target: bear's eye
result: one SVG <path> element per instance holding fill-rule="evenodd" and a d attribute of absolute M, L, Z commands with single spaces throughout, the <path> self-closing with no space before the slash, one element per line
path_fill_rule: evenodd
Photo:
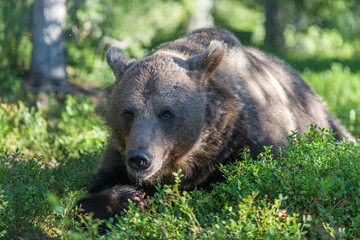
<path fill-rule="evenodd" d="M 134 118 L 134 113 L 131 111 L 126 110 L 128 111 L 124 111 L 123 116 L 126 121 L 132 121 Z"/>
<path fill-rule="evenodd" d="M 162 120 L 168 120 L 172 117 L 172 113 L 168 110 L 166 110 L 162 112 L 159 118 Z"/>

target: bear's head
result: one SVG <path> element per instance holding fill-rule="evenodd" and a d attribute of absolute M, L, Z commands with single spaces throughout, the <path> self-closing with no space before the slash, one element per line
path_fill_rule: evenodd
<path fill-rule="evenodd" d="M 194 148 L 201 148 L 201 134 L 207 115 L 207 102 L 206 89 L 208 85 L 208 81 L 221 63 L 226 50 L 226 45 L 217 41 L 213 41 L 206 50 L 192 57 L 185 57 L 178 53 L 160 49 L 144 59 L 137 61 L 129 58 L 116 48 L 109 49 L 106 54 L 107 61 L 115 76 L 116 82 L 109 87 L 108 95 L 107 120 L 112 130 L 112 134 L 118 144 L 118 148 L 124 155 L 128 174 L 141 183 L 153 184 L 167 178 L 171 177 L 171 173 L 179 168 L 186 167 L 184 159 L 190 154 Z"/>

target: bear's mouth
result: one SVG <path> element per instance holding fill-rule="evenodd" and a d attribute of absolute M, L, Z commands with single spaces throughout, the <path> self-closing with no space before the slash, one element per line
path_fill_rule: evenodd
<path fill-rule="evenodd" d="M 157 164 L 153 163 L 148 169 L 144 170 L 136 170 L 127 165 L 127 170 L 130 175 L 135 178 L 136 181 L 141 184 L 141 183 L 149 181 L 161 168 L 161 164 Z"/>
<path fill-rule="evenodd" d="M 153 155 L 151 164 L 148 168 L 136 168 L 132 167 L 132 164 L 129 164 L 129 161 L 126 162 L 126 166 L 129 177 L 130 177 L 135 181 L 138 186 L 140 186 L 144 184 L 155 184 L 159 182 L 161 177 L 162 173 L 165 170 L 162 168 L 167 168 L 167 164 L 166 163 L 169 159 L 170 151 L 159 152 L 158 150 L 157 154 Z"/>

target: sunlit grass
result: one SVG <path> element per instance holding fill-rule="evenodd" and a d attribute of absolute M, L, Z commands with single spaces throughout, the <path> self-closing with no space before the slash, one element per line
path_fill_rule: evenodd
<path fill-rule="evenodd" d="M 339 63 L 333 63 L 330 69 L 324 71 L 318 72 L 311 71 L 309 68 L 305 69 L 302 76 L 308 84 L 312 87 L 313 91 L 320 95 L 327 104 L 329 109 L 332 114 L 339 118 L 342 124 L 358 138 L 360 135 L 360 96 L 359 92 L 360 90 L 360 73 L 351 72 L 349 68 Z"/>
<path fill-rule="evenodd" d="M 239 162 L 221 167 L 227 181 L 220 184 L 211 192 L 196 190 L 192 192 L 179 191 L 178 185 L 181 180 L 181 171 L 175 174 L 177 180 L 175 185 L 157 187 L 159 192 L 152 199 L 143 199 L 141 205 L 131 204 L 130 209 L 119 219 L 119 223 L 114 225 L 106 223 L 111 230 L 102 236 L 98 235 L 99 222 L 88 217 L 77 218 L 75 203 L 84 194 L 86 185 L 94 171 L 102 150 L 101 148 L 96 152 L 83 154 L 62 152 L 57 154 L 57 166 L 53 167 L 43 162 L 41 157 L 25 155 L 19 152 L 0 151 L 0 236 L 10 238 L 18 237 L 32 239 L 55 237 L 69 239 L 124 239 L 128 238 L 145 239 L 245 239 L 300 239 L 305 237 L 316 238 L 323 237 L 360 238 L 358 190 L 360 186 L 359 171 L 360 148 L 352 143 L 336 142 L 328 131 L 313 127 L 303 138 L 294 133 L 289 138 L 290 144 L 279 159 L 274 159 L 270 153 L 270 148 L 265 148 L 263 153 L 253 160 L 248 149 L 239 152 Z"/>
<path fill-rule="evenodd" d="M 54 103 L 48 106 L 46 110 L 32 106 L 27 106 L 24 102 L 12 103 L 1 103 L 0 108 L 0 144 L 1 148 L 13 151 L 17 149 L 22 152 L 31 155 L 41 155 L 46 162 L 51 160 L 57 157 L 59 152 L 66 150 L 66 151 L 76 153 L 79 151 L 85 151 L 90 152 L 101 148 L 107 137 L 107 129 L 102 118 L 95 110 L 96 106 L 87 99 L 76 98 L 68 96 L 64 106 Z"/>

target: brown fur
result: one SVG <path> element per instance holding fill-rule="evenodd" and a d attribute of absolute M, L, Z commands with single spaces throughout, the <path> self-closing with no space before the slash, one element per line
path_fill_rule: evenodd
<path fill-rule="evenodd" d="M 262 151 L 264 145 L 272 145 L 276 156 L 278 147 L 285 147 L 287 143 L 287 136 L 293 129 L 303 134 L 312 123 L 338 132 L 337 139 L 347 138 L 352 139 L 350 135 L 329 113 L 324 104 L 310 89 L 297 73 L 276 58 L 263 53 L 255 49 L 243 47 L 230 32 L 220 29 L 199 29 L 176 41 L 162 45 L 146 58 L 136 61 L 127 57 L 117 49 L 111 48 L 107 53 L 107 60 L 117 80 L 108 89 L 107 121 L 113 131 L 102 161 L 89 187 L 92 196 L 86 200 L 85 212 L 97 212 L 98 217 L 105 218 L 120 213 L 124 207 L 122 195 L 130 199 L 126 185 L 134 186 L 134 195 L 144 192 L 151 195 L 153 187 L 156 183 L 168 184 L 173 182 L 172 172 L 182 169 L 183 178 L 181 184 L 182 189 L 192 189 L 196 187 L 210 189 L 214 182 L 222 180 L 216 165 L 220 163 L 228 163 L 236 160 L 240 149 L 249 146 L 254 157 Z M 120 199 L 118 205 L 115 199 Z"/>

